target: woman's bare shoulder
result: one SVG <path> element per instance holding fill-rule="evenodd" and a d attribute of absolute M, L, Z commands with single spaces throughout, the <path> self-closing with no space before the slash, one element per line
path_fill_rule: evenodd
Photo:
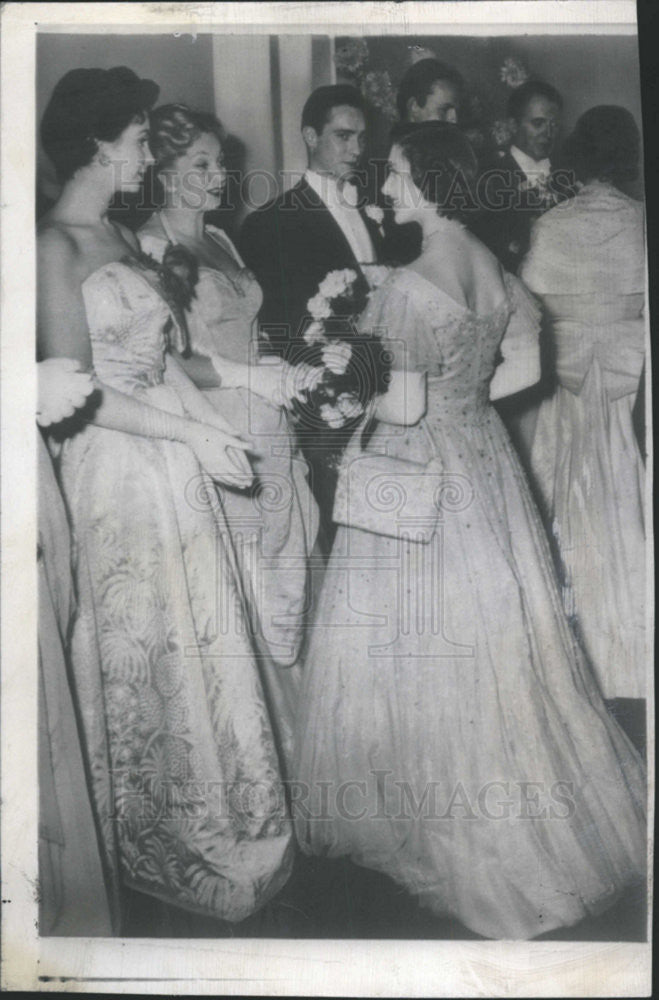
<path fill-rule="evenodd" d="M 57 262 L 60 266 L 64 265 L 75 266 L 81 259 L 83 251 L 73 229 L 55 218 L 45 218 L 40 221 L 37 231 L 37 251 L 41 265 Z"/>

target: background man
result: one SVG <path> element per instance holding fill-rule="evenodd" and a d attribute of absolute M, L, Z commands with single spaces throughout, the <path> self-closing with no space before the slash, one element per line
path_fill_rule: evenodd
<path fill-rule="evenodd" d="M 458 124 L 461 113 L 461 107 L 464 102 L 465 84 L 459 72 L 452 67 L 434 58 L 427 58 L 416 62 L 405 74 L 400 84 L 397 95 L 397 106 L 401 122 L 417 123 L 427 121 L 445 121 Z M 398 264 L 407 264 L 417 258 L 421 251 L 421 229 L 416 223 L 409 223 L 401 226 L 394 223 L 392 211 L 385 209 L 385 240 L 383 254 L 386 261 Z"/>
<path fill-rule="evenodd" d="M 529 81 L 513 91 L 508 103 L 508 115 L 513 133 L 512 143 L 507 153 L 492 165 L 479 184 L 479 197 L 484 211 L 477 233 L 499 258 L 505 268 L 515 274 L 528 248 L 531 225 L 536 218 L 555 205 L 563 192 L 552 172 L 551 158 L 560 129 L 563 102 L 561 96 L 553 86 L 541 81 Z"/>

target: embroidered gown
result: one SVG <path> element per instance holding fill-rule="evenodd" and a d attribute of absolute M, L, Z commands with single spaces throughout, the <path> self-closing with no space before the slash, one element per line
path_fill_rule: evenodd
<path fill-rule="evenodd" d="M 508 296 L 490 316 L 475 315 L 411 269 L 400 269 L 376 291 L 363 318 L 364 329 L 387 330 L 396 364 L 429 369 L 428 414 L 413 428 L 377 424 L 367 450 L 423 462 L 439 456 L 444 470 L 439 523 L 428 547 L 351 528 L 339 528 L 327 572 L 307 658 L 300 717 L 295 817 L 297 837 L 304 853 L 343 856 L 393 877 L 439 915 L 454 917 L 479 934 L 495 938 L 530 938 L 610 906 L 627 885 L 643 878 L 645 863 L 645 782 L 642 762 L 625 734 L 609 716 L 565 618 L 544 532 L 515 452 L 487 396 L 498 347 L 515 301 L 524 294 L 515 278 L 508 278 Z M 397 493 L 384 487 L 373 502 L 398 503 Z"/>
<path fill-rule="evenodd" d="M 200 914 L 238 922 L 269 899 L 286 882 L 292 862 L 292 830 L 281 799 L 279 761 L 265 695 L 255 661 L 227 527 L 220 508 L 206 490 L 197 458 L 186 445 L 87 425 L 62 447 L 61 478 L 72 521 L 78 606 L 71 644 L 71 656 L 91 772 L 93 801 L 101 829 L 106 863 L 115 880 Z M 124 263 L 109 263 L 91 274 L 82 285 L 96 373 L 102 382 L 172 412 L 184 412 L 178 395 L 163 379 L 169 309 L 145 278 Z"/>

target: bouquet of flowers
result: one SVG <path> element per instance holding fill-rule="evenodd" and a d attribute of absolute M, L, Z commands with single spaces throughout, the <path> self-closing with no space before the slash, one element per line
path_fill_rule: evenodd
<path fill-rule="evenodd" d="M 323 426 L 340 429 L 353 425 L 360 419 L 371 399 L 387 390 L 392 357 L 378 336 L 357 331 L 355 321 L 366 306 L 371 291 L 383 281 L 390 269 L 374 265 L 363 265 L 363 275 L 351 269 L 331 271 L 306 306 L 312 319 L 303 336 L 304 343 L 299 360 L 315 370 L 306 381 L 306 403 L 296 405 L 297 424 L 304 428 Z"/>

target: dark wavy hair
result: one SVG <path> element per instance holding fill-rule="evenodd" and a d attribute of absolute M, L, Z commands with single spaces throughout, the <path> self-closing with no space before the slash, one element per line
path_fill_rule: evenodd
<path fill-rule="evenodd" d="M 536 97 L 542 97 L 554 104 L 562 111 L 563 105 L 563 99 L 560 93 L 552 85 L 540 80 L 530 80 L 513 90 L 508 100 L 507 107 L 508 117 L 519 123 L 530 101 Z"/>
<path fill-rule="evenodd" d="M 56 85 L 43 116 L 40 129 L 43 147 L 55 167 L 59 181 L 63 183 L 70 179 L 77 170 L 91 163 L 97 151 L 99 141 L 114 142 L 133 121 L 144 121 L 147 113 L 157 99 L 160 87 L 152 80 L 142 79 L 127 67 L 116 67 L 109 69 L 77 69 L 69 71 Z"/>
<path fill-rule="evenodd" d="M 451 218 L 470 219 L 469 213 L 477 207 L 474 189 L 478 173 L 478 161 L 470 142 L 456 124 L 438 121 L 428 121 L 419 123 L 395 125 L 390 134 L 392 145 L 398 146 L 409 163 L 412 180 L 427 200 L 435 204 L 439 214 Z"/>
<path fill-rule="evenodd" d="M 603 105 L 591 108 L 579 118 L 573 131 L 566 141 L 563 152 L 565 160 L 574 170 L 578 179 L 585 182 L 594 179 L 607 180 L 617 186 L 637 178 L 641 151 L 641 136 L 635 120 L 630 111 L 620 106 Z"/>
<path fill-rule="evenodd" d="M 465 86 L 464 79 L 456 69 L 438 60 L 431 58 L 426 58 L 418 61 L 410 67 L 402 78 L 397 94 L 396 101 L 399 114 L 402 121 L 406 120 L 408 103 L 411 98 L 415 99 L 419 107 L 424 107 L 427 99 L 430 94 L 434 84 L 439 81 L 445 81 L 450 83 L 458 90 L 459 102 L 464 101 Z"/>
<path fill-rule="evenodd" d="M 330 85 L 317 88 L 306 101 L 301 115 L 301 128 L 313 127 L 318 134 L 322 132 L 329 119 L 332 108 L 340 106 L 348 106 L 364 112 L 365 104 L 361 93 L 354 87 L 350 85 Z"/>
<path fill-rule="evenodd" d="M 226 140 L 226 133 L 220 121 L 211 113 L 194 110 L 183 104 L 169 104 L 160 106 L 153 111 L 150 118 L 150 137 L 149 142 L 152 154 L 156 162 L 156 170 L 166 169 L 179 157 L 203 134 L 209 133 L 215 136 L 223 147 Z"/>

